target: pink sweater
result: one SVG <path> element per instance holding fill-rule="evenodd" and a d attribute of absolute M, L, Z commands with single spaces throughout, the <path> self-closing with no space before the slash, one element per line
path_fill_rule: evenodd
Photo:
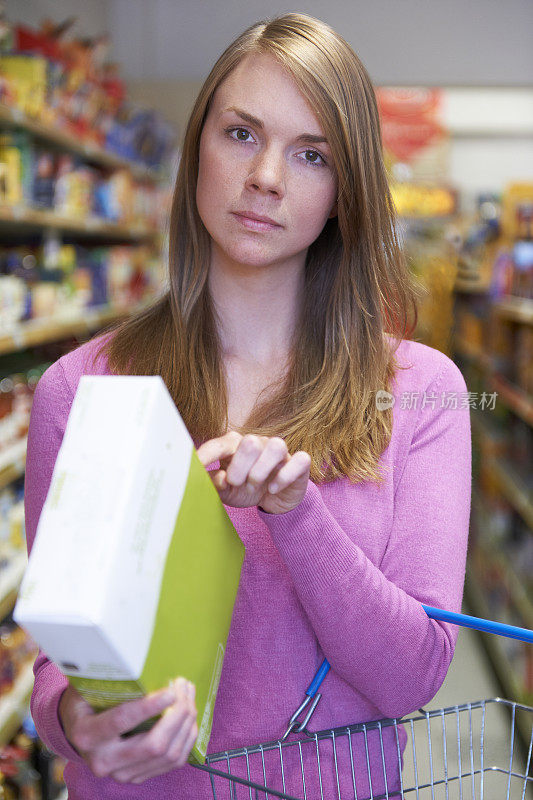
<path fill-rule="evenodd" d="M 319 486 L 310 481 L 302 503 L 287 514 L 271 515 L 254 508 L 225 507 L 246 551 L 215 708 L 209 753 L 278 739 L 325 656 L 332 666 L 321 687 L 323 695 L 308 728 L 313 731 L 350 723 L 402 716 L 418 709 L 433 698 L 445 678 L 454 650 L 458 627 L 429 619 L 420 603 L 455 611 L 461 610 L 471 499 L 471 443 L 469 406 L 464 378 L 456 365 L 444 354 L 420 343 L 403 340 L 396 355 L 411 368 L 398 371 L 395 382 L 392 439 L 380 459 L 389 469 L 382 489 L 369 482 L 353 486 L 346 478 Z M 35 663 L 31 711 L 39 734 L 50 749 L 68 759 L 65 775 L 70 800 L 105 798 L 207 799 L 213 796 L 209 776 L 189 765 L 139 785 L 118 783 L 110 778 L 96 778 L 66 739 L 58 717 L 58 702 L 68 680 L 40 651 Z M 94 339 L 57 360 L 43 375 L 35 392 L 28 439 L 25 490 L 25 515 L 28 546 L 30 550 L 79 378 L 83 374 L 109 374 L 103 357 L 92 370 L 87 362 L 99 339 Z M 362 738 L 354 742 L 358 797 L 369 796 L 368 763 L 374 795 L 384 789 L 382 748 L 377 733 L 368 737 L 369 762 Z M 398 783 L 398 750 L 393 728 L 388 728 L 383 736 L 388 790 Z M 321 797 L 316 782 L 316 750 L 309 744 L 305 789 L 310 800 Z M 339 797 L 331 768 L 325 760 L 321 765 L 325 798 Z M 287 759 L 285 780 L 294 766 L 297 781 L 286 789 L 303 798 L 300 766 Z M 346 753 L 339 755 L 342 785 L 354 796 Z M 218 778 L 217 797 L 230 797 L 228 783 Z M 274 778 L 267 762 L 267 783 L 281 789 L 280 778 Z M 236 796 L 249 797 L 249 791 L 240 786 Z"/>

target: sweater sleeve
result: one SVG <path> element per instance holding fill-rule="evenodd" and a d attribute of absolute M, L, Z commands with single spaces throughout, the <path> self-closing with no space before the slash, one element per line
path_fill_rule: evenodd
<path fill-rule="evenodd" d="M 25 523 L 28 553 L 31 552 L 40 516 L 49 488 L 57 455 L 62 441 L 73 397 L 68 387 L 61 362 L 57 361 L 44 372 L 35 389 L 29 425 L 26 461 L 24 495 Z M 50 659 L 40 649 L 33 668 L 35 679 L 30 704 L 30 709 L 38 734 L 49 749 L 68 760 L 83 763 L 83 759 L 71 745 L 65 736 L 58 713 L 59 701 L 68 684 L 68 679 Z"/>
<path fill-rule="evenodd" d="M 326 506 L 317 486 L 310 481 L 302 502 L 294 510 L 278 516 L 259 511 L 291 576 L 295 589 L 330 665 L 345 681 L 367 697 L 385 717 L 398 717 L 420 708 L 434 697 L 445 677 L 453 655 L 458 629 L 455 625 L 429 619 L 420 603 L 460 612 L 464 582 L 471 498 L 471 439 L 469 406 L 442 407 L 439 392 L 463 392 L 467 389 L 461 371 L 447 356 L 444 366 L 425 392 L 427 397 L 435 396 L 435 405 L 419 409 L 415 428 L 396 488 L 392 529 L 380 564 L 376 567 L 341 527 Z"/>

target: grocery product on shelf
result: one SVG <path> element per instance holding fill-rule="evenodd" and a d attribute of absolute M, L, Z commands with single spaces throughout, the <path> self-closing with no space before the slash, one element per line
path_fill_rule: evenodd
<path fill-rule="evenodd" d="M 5 621 L 0 626 L 0 697 L 9 693 L 13 687 L 24 666 L 33 662 L 37 654 L 37 647 L 30 635 L 12 621 Z"/>
<path fill-rule="evenodd" d="M 174 153 L 175 134 L 157 112 L 136 107 L 128 102 L 115 65 L 102 63 L 109 43 L 105 36 L 93 41 L 63 40 L 70 23 L 59 27 L 44 22 L 39 32 L 22 25 L 11 25 L 4 15 L 3 22 L 10 35 L 3 36 L 0 68 L 0 236 L 10 248 L 0 267 L 0 332 L 20 339 L 16 328 L 27 321 L 80 319 L 87 310 L 107 307 L 124 313 L 158 293 L 164 280 L 161 239 L 170 201 L 170 187 L 162 182 Z M 17 247 L 16 236 L 24 239 L 24 248 Z M 91 236 L 91 243 L 78 241 Z"/>
<path fill-rule="evenodd" d="M 3 93 L 2 100 L 14 105 L 26 114 L 37 117 L 44 113 L 46 101 L 47 73 L 47 60 L 36 56 L 24 55 L 16 52 L 12 54 L 3 53 L 0 57 L 0 66 L 3 82 L 2 89 Z"/>
<path fill-rule="evenodd" d="M 494 300 L 502 298 L 519 298 L 533 302 L 533 184 L 510 184 L 503 193 L 502 208 L 502 234 L 497 256 L 495 260 L 492 278 L 489 289 L 490 297 Z"/>
<path fill-rule="evenodd" d="M 92 215 L 102 219 L 125 224 L 141 224 L 156 229 L 160 222 L 161 194 L 165 190 L 151 182 L 134 178 L 130 170 L 125 168 L 110 170 L 103 167 L 89 166 L 81 155 L 58 151 L 34 142 L 27 132 L 21 131 L 3 132 L 0 138 L 0 202 L 13 206 L 24 205 L 29 208 L 38 208 L 52 209 L 59 215 L 72 218 L 83 218 Z"/>
<path fill-rule="evenodd" d="M 0 379 L 0 453 L 25 437 L 27 433 L 34 389 L 36 385 L 37 375 L 17 374 Z"/>
<path fill-rule="evenodd" d="M 62 244 L 57 236 L 51 234 L 40 246 L 0 247 L 0 332 L 9 331 L 22 322 L 46 318 L 75 318 L 92 308 L 104 306 L 120 309 L 129 309 L 158 292 L 164 280 L 164 273 L 162 261 L 148 246 L 119 245 L 102 247 L 88 247 L 77 244 Z"/>
<path fill-rule="evenodd" d="M 12 562 L 15 554 L 20 553 L 25 554 L 26 543 L 25 536 L 23 493 L 23 478 L 19 478 L 0 489 L 0 586 L 3 575 Z"/>
<path fill-rule="evenodd" d="M 500 199 L 498 195 L 483 192 L 476 200 L 476 207 L 473 214 L 465 215 L 460 223 L 458 256 L 457 263 L 457 283 L 470 288 L 487 287 L 494 270 L 494 263 L 498 253 L 498 244 L 501 231 L 500 227 L 501 213 Z"/>
<path fill-rule="evenodd" d="M 32 156 L 31 141 L 27 131 L 15 131 L 9 132 L 3 131 L 0 136 L 0 202 L 14 206 L 28 201 L 32 193 Z"/>
<path fill-rule="evenodd" d="M 0 747 L 0 788 L 4 793 L 0 797 L 21 800 L 57 800 L 60 792 L 64 786 L 63 777 L 65 761 L 48 750 L 39 739 L 31 716 L 27 715 L 23 720 L 21 732 L 14 737 L 12 744 Z"/>
<path fill-rule="evenodd" d="M 23 25 L 12 25 L 12 36 L 3 40 L 3 52 L 0 56 L 0 102 L 90 145 L 102 148 L 129 160 L 154 168 L 160 167 L 168 158 L 174 144 L 175 132 L 159 113 L 153 110 L 140 108 L 127 100 L 116 63 L 104 63 L 110 43 L 108 36 L 97 37 L 93 40 L 72 38 L 64 39 L 73 21 L 54 27 L 43 23 L 39 31 Z M 6 52 L 10 45 L 13 51 Z"/>
<path fill-rule="evenodd" d="M 419 304 L 417 325 L 414 335 L 420 341 L 445 353 L 450 354 L 450 341 L 453 318 L 453 290 L 456 278 L 457 264 L 455 249 L 446 236 L 446 223 L 427 219 L 417 224 L 415 220 L 408 221 L 404 247 L 411 269 L 424 291 Z"/>

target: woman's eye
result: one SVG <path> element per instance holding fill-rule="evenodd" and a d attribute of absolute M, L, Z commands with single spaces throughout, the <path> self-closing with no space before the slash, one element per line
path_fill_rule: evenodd
<path fill-rule="evenodd" d="M 325 159 L 317 151 L 311 150 L 304 151 L 305 155 L 311 154 L 314 157 L 310 160 L 305 159 L 308 164 L 319 166 L 326 165 Z"/>
<path fill-rule="evenodd" d="M 242 128 L 229 128 L 225 131 L 230 137 L 239 141 L 247 143 L 247 139 L 236 136 L 231 135 L 236 132 L 237 134 L 241 133 L 247 136 L 251 135 L 246 129 Z"/>

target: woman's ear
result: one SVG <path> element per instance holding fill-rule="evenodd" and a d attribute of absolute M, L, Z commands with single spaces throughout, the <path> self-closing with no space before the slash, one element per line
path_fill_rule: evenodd
<path fill-rule="evenodd" d="M 338 212 L 338 205 L 337 200 L 334 204 L 328 217 L 328 219 L 336 216 Z"/>

